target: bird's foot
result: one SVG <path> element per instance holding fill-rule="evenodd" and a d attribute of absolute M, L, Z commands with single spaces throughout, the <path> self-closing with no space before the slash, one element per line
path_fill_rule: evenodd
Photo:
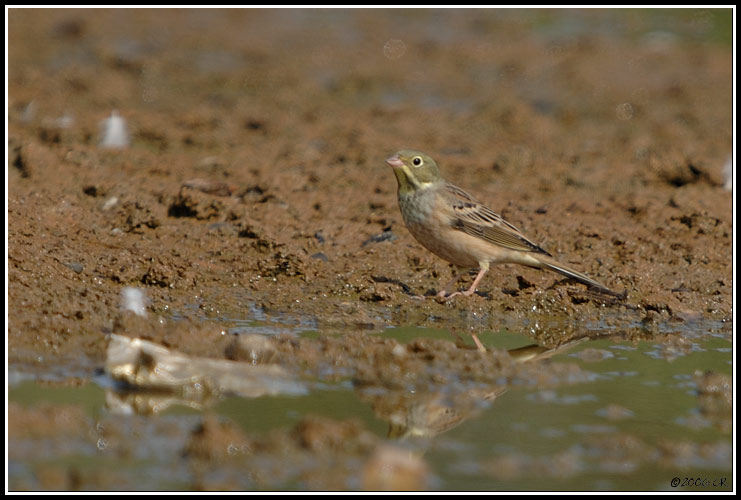
<path fill-rule="evenodd" d="M 448 294 L 448 292 L 444 290 L 442 290 L 436 294 L 436 300 L 439 302 L 443 303 L 448 301 L 458 295 L 461 295 L 461 292 L 455 292 Z"/>
<path fill-rule="evenodd" d="M 447 301 L 457 296 L 461 295 L 467 297 L 473 295 L 477 290 L 473 287 L 472 287 L 465 291 L 458 291 L 448 294 L 447 290 L 443 290 L 437 293 L 436 297 L 444 301 Z"/>

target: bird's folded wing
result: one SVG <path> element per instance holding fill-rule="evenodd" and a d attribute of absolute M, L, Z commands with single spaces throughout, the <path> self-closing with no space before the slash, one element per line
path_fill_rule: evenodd
<path fill-rule="evenodd" d="M 452 226 L 456 229 L 487 241 L 513 250 L 545 254 L 551 256 L 548 252 L 529 240 L 514 226 L 506 221 L 499 215 L 479 202 L 465 191 L 453 185 L 446 185 L 446 196 L 453 210 Z"/>

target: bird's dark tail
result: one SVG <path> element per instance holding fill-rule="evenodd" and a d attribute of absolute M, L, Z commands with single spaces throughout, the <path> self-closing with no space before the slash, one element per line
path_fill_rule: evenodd
<path fill-rule="evenodd" d="M 613 291 L 604 285 L 588 276 L 565 265 L 549 257 L 538 255 L 538 260 L 541 264 L 541 268 L 553 271 L 586 285 L 591 289 L 598 292 L 623 299 L 627 298 L 627 290 L 620 292 Z"/>

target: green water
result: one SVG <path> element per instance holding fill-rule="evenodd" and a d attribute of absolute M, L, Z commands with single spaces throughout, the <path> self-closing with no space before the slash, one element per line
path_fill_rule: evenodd
<path fill-rule="evenodd" d="M 436 446 L 427 457 L 442 469 L 441 475 L 452 488 L 504 490 L 671 490 L 670 481 L 675 476 L 727 477 L 729 487 L 731 482 L 731 464 L 707 463 L 705 467 L 659 468 L 648 461 L 628 460 L 627 470 L 618 472 L 603 471 L 606 465 L 599 463 L 603 457 L 594 457 L 596 464 L 589 464 L 589 453 L 585 453 L 577 465 L 580 470 L 564 478 L 557 474 L 521 474 L 512 479 L 491 479 L 474 466 L 469 469 L 450 464 L 473 462 L 513 452 L 526 454 L 532 460 L 542 457 L 549 459 L 583 445 L 586 436 L 612 436 L 625 432 L 649 445 L 665 441 L 688 441 L 694 443 L 730 443 L 730 436 L 709 427 L 696 429 L 684 423 L 697 409 L 697 397 L 692 389 L 692 375 L 695 370 L 714 370 L 730 374 L 729 355 L 712 350 L 713 345 L 729 346 L 729 342 L 715 339 L 705 345 L 708 350 L 691 354 L 670 362 L 651 358 L 645 353 L 653 348 L 653 344 L 641 343 L 633 350 L 619 350 L 620 356 L 595 363 L 582 362 L 572 355 L 561 355 L 556 361 L 571 358 L 585 369 L 597 374 L 598 378 L 593 382 L 562 387 L 552 390 L 510 390 L 478 417 L 450 431 L 444 438 L 468 445 L 456 454 Z M 609 405 L 618 405 L 628 410 L 625 418 L 614 420 L 606 419 L 604 409 Z M 615 350 L 616 345 L 609 341 L 590 342 L 587 347 Z"/>
<path fill-rule="evenodd" d="M 546 388 L 512 387 L 451 429 L 422 439 L 403 438 L 404 445 L 417 450 L 431 468 L 435 490 L 658 490 L 729 491 L 732 487 L 731 437 L 699 417 L 694 372 L 709 370 L 732 375 L 732 343 L 722 336 L 698 335 L 690 352 L 668 361 L 659 355 L 659 345 L 649 342 L 629 343 L 604 340 L 586 342 L 553 357 L 548 363 L 573 363 L 593 375 L 591 381 Z M 95 450 L 94 442 L 78 445 L 68 443 L 57 456 L 49 453 L 46 441 L 29 439 L 9 443 L 24 447 L 20 461 L 9 455 L 9 488 L 34 487 L 32 471 L 40 464 L 66 464 L 93 470 L 116 470 L 123 476 L 122 489 L 188 489 L 189 470 L 180 463 L 182 444 L 201 416 L 201 411 L 175 404 L 156 416 L 113 416 L 106 406 L 106 389 L 93 382 L 75 388 L 25 381 L 9 386 L 8 400 L 29 408 L 48 403 L 79 406 L 96 425 L 119 426 L 135 425 L 126 435 L 142 441 L 136 459 L 120 460 Z M 232 421 L 250 435 L 260 435 L 275 429 L 291 429 L 303 416 L 312 415 L 339 420 L 356 419 L 380 439 L 386 439 L 390 425 L 375 414 L 371 404 L 354 387 L 351 380 L 330 383 L 315 380 L 308 394 L 297 396 L 267 396 L 251 399 L 229 397 L 207 410 Z M 452 340 L 447 330 L 399 328 L 380 333 L 405 343 L 421 336 Z M 525 336 L 506 333 L 480 335 L 485 345 L 511 349 L 531 343 Z M 674 488 L 669 483 L 673 478 L 700 477 L 711 481 L 726 477 L 724 487 Z M 662 443 L 677 443 L 700 450 L 688 453 L 682 460 L 661 455 Z M 580 353 L 587 348 L 610 353 L 599 361 L 586 361 Z M 162 426 L 175 430 L 171 442 L 156 439 Z M 608 418 L 608 407 L 619 408 L 619 418 Z M 295 484 L 284 484 L 280 489 L 301 488 Z"/>

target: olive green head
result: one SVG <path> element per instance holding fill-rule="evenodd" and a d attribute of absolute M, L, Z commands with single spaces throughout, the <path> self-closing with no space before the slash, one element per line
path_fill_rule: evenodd
<path fill-rule="evenodd" d="M 427 155 L 421 152 L 412 150 L 402 150 L 387 159 L 386 163 L 393 168 L 397 179 L 400 193 L 405 193 L 428 187 L 434 184 L 442 181 L 438 168 L 434 160 Z"/>

